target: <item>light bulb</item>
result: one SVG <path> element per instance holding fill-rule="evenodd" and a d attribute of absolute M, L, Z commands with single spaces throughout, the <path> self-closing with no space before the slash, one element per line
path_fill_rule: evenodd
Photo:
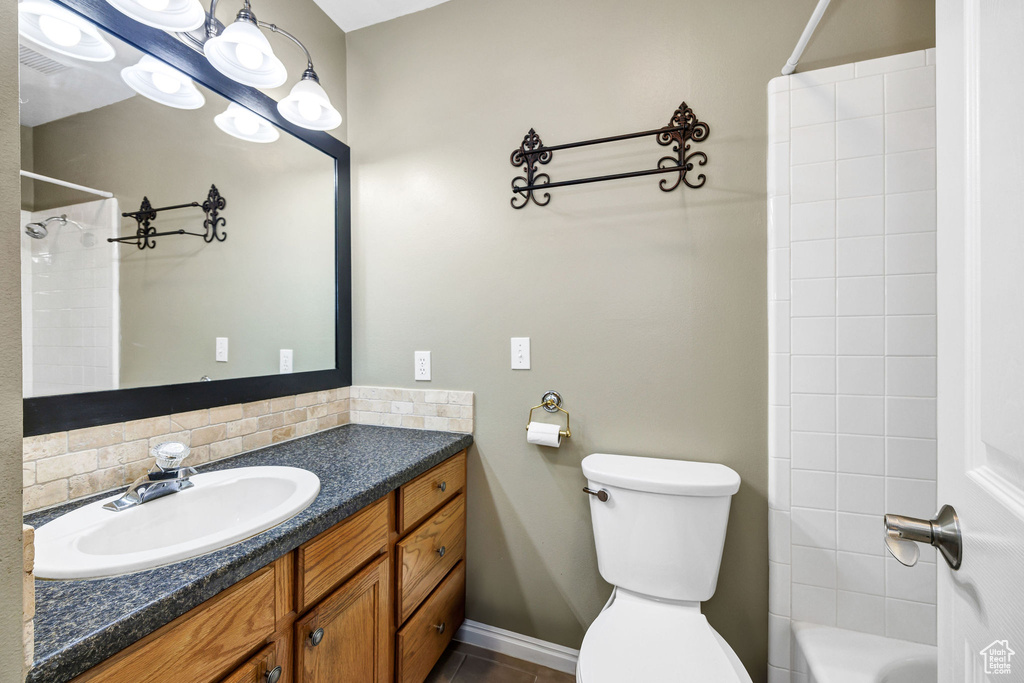
<path fill-rule="evenodd" d="M 238 60 L 245 68 L 252 70 L 258 69 L 263 65 L 264 57 L 263 53 L 258 49 L 250 45 L 243 43 L 237 43 L 235 47 L 235 53 Z"/>
<path fill-rule="evenodd" d="M 322 106 L 318 103 L 311 99 L 303 98 L 297 102 L 297 107 L 300 115 L 309 122 L 318 121 L 322 114 Z"/>
<path fill-rule="evenodd" d="M 137 0 L 137 2 L 145 8 L 152 11 L 158 12 L 165 11 L 169 5 L 170 0 Z"/>
<path fill-rule="evenodd" d="M 55 44 L 64 47 L 72 47 L 78 45 L 82 39 L 82 32 L 80 28 L 68 22 L 53 16 L 44 14 L 39 16 L 38 22 L 39 28 L 46 37 Z"/>
<path fill-rule="evenodd" d="M 241 113 L 235 117 L 235 126 L 243 135 L 252 136 L 258 132 L 260 125 L 259 120 L 253 115 L 246 113 Z"/>
<path fill-rule="evenodd" d="M 154 86 L 163 93 L 170 95 L 177 93 L 181 88 L 181 81 L 174 77 L 159 71 L 155 71 L 150 75 Z"/>

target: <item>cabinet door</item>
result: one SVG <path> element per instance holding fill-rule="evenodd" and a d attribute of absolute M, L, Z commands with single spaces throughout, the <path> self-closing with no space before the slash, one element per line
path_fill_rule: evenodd
<path fill-rule="evenodd" d="M 297 683 L 389 683 L 391 678 L 392 644 L 389 555 L 385 555 L 370 565 L 326 598 L 295 626 L 296 673 Z"/>

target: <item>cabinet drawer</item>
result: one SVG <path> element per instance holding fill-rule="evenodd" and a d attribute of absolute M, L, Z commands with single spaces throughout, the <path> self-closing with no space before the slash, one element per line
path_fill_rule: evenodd
<path fill-rule="evenodd" d="M 76 678 L 75 683 L 101 681 L 105 683 L 158 683 L 172 680 L 206 683 L 220 680 L 241 661 L 275 633 L 278 613 L 287 611 L 278 587 L 288 581 L 279 574 L 291 566 L 280 559 L 238 583 L 110 659 Z"/>
<path fill-rule="evenodd" d="M 255 656 L 240 667 L 220 683 L 267 683 L 268 677 L 278 666 L 277 647 L 276 643 L 266 647 Z M 283 666 L 277 680 L 284 682 Z"/>
<path fill-rule="evenodd" d="M 464 620 L 465 600 L 465 564 L 460 562 L 408 622 L 399 630 L 396 640 L 396 660 L 397 666 L 396 679 L 397 683 L 421 683 L 429 673 Z"/>
<path fill-rule="evenodd" d="M 402 623 L 408 618 L 456 563 L 462 560 L 465 554 L 465 496 L 459 495 L 396 545 L 398 576 L 397 588 L 398 624 Z"/>
<path fill-rule="evenodd" d="M 462 451 L 401 487 L 399 494 L 399 534 L 405 534 L 431 513 L 436 510 L 462 490 L 466 482 L 466 451 Z"/>
<path fill-rule="evenodd" d="M 300 613 L 314 604 L 351 576 L 367 562 L 387 550 L 389 535 L 389 496 L 370 505 L 298 548 L 298 609 Z"/>

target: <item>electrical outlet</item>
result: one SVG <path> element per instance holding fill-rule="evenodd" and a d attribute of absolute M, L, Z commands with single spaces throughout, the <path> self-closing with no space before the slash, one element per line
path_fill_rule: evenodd
<path fill-rule="evenodd" d="M 289 374 L 293 372 L 293 349 L 280 349 L 279 366 L 279 370 L 280 374 Z"/>
<path fill-rule="evenodd" d="M 228 362 L 228 351 L 229 345 L 228 338 L 224 337 L 218 337 L 216 340 L 216 347 L 215 358 L 216 362 Z"/>
<path fill-rule="evenodd" d="M 431 378 L 431 351 L 416 351 L 414 354 L 414 381 L 429 381 Z"/>
<path fill-rule="evenodd" d="M 531 366 L 530 355 L 530 338 L 526 337 L 522 338 L 511 338 L 511 369 L 529 370 Z"/>

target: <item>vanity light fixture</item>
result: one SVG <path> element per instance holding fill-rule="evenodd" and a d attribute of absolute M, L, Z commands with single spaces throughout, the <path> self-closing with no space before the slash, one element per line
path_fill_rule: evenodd
<path fill-rule="evenodd" d="M 122 79 L 138 93 L 158 103 L 180 109 L 199 109 L 205 104 L 205 98 L 188 76 L 163 62 L 147 54 L 135 65 L 124 68 L 121 72 Z"/>
<path fill-rule="evenodd" d="M 51 3 L 38 0 L 27 0 L 18 4 L 19 22 L 19 34 L 30 41 L 56 53 L 85 61 L 98 62 L 108 62 L 115 57 L 115 49 L 101 34 L 97 27 L 69 10 Z"/>
<path fill-rule="evenodd" d="M 260 30 L 260 25 L 246 0 L 235 21 L 223 29 L 219 34 L 209 36 L 204 46 L 204 53 L 211 65 L 226 76 L 242 84 L 260 88 L 273 88 L 285 84 L 288 75 L 283 64 L 274 54 L 269 42 Z M 208 32 L 216 31 L 216 26 L 211 14 L 207 26 Z"/>
<path fill-rule="evenodd" d="M 263 118 L 238 104 L 233 102 L 228 105 L 226 110 L 213 118 L 219 128 L 226 133 L 240 139 L 252 142 L 263 143 L 270 143 L 279 139 L 280 135 L 279 130 Z"/>
<path fill-rule="evenodd" d="M 206 21 L 206 12 L 199 0 L 107 0 L 108 4 L 136 21 L 152 27 L 171 32 L 186 32 L 202 27 Z"/>
<path fill-rule="evenodd" d="M 238 82 L 256 87 L 277 87 L 287 80 L 286 68 L 273 53 L 269 42 L 260 29 L 285 36 L 302 50 L 307 60 L 307 67 L 300 80 L 278 105 L 279 113 L 287 120 L 297 126 L 312 130 L 325 131 L 336 129 L 342 123 L 342 116 L 332 105 L 316 74 L 310 52 L 297 37 L 274 24 L 257 20 L 252 11 L 250 0 L 245 1 L 234 22 L 219 32 L 215 14 L 217 0 L 212 0 L 206 28 L 207 37 L 203 50 L 211 64 L 222 73 Z"/>
<path fill-rule="evenodd" d="M 289 95 L 278 103 L 279 113 L 288 121 L 298 126 L 313 130 L 326 131 L 336 129 L 342 123 L 342 116 L 331 104 L 327 93 L 319 83 L 319 80 L 310 62 L 300 81 L 292 89 Z"/>

